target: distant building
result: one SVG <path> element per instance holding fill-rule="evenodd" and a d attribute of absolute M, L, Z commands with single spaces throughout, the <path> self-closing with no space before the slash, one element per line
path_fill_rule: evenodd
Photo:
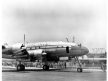
<path fill-rule="evenodd" d="M 102 63 L 105 64 L 106 64 L 107 60 L 107 53 L 104 48 L 93 48 L 89 50 L 89 54 L 85 55 L 84 56 L 79 58 L 81 62 L 86 64 L 86 66 L 91 67 L 91 66 L 94 67 L 101 67 Z"/>
<path fill-rule="evenodd" d="M 106 53 L 91 53 L 86 56 L 89 58 L 106 58 Z"/>
<path fill-rule="evenodd" d="M 90 58 L 106 58 L 106 54 L 107 54 L 105 49 L 103 48 L 93 48 L 89 50 L 89 54 L 87 54 L 87 57 Z"/>

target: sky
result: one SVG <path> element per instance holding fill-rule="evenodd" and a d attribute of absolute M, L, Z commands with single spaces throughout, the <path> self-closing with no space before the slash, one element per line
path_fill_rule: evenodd
<path fill-rule="evenodd" d="M 29 43 L 41 42 L 48 41 L 66 41 L 66 38 L 69 38 L 68 39 L 71 43 L 73 39 L 73 35 L 75 37 L 75 41 L 76 43 L 80 43 L 84 46 L 88 47 L 89 48 L 106 48 L 106 42 L 107 44 L 106 37 L 106 0 L 3 0 L 2 3 L 2 44 L 7 43 L 10 45 L 11 44 L 19 43 L 23 43 L 24 38 L 23 37 L 25 33 L 26 37 L 26 41 Z"/>

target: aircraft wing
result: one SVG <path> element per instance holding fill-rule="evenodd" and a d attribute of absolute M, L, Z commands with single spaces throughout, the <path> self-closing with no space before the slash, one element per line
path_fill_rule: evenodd
<path fill-rule="evenodd" d="M 13 59 L 24 59 L 28 58 L 28 54 L 24 52 L 27 52 L 25 51 L 19 50 L 12 52 L 14 51 L 10 51 L 7 49 L 2 49 L 2 58 Z"/>
<path fill-rule="evenodd" d="M 2 58 L 13 59 L 15 59 L 20 60 L 18 59 L 22 60 L 26 60 L 33 61 L 41 59 L 43 54 L 45 54 L 43 51 L 43 49 L 29 50 L 31 49 L 27 50 L 26 48 L 22 48 L 15 50 L 17 49 L 13 50 L 11 50 L 13 49 L 8 47 L 8 48 L 3 47 L 5 48 L 2 48 Z"/>

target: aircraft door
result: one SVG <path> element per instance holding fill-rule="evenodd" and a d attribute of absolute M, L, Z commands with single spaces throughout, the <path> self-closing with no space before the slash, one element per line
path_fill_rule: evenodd
<path fill-rule="evenodd" d="M 69 46 L 67 46 L 66 49 L 66 53 L 69 53 Z"/>

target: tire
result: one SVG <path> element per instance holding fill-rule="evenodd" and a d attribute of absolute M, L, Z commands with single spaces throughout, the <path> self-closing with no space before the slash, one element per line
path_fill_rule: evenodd
<path fill-rule="evenodd" d="M 49 66 L 47 65 L 43 65 L 43 70 L 49 70 Z"/>
<path fill-rule="evenodd" d="M 77 68 L 77 72 L 82 72 L 83 71 L 82 68 Z"/>
<path fill-rule="evenodd" d="M 17 67 L 17 71 L 24 71 L 25 70 L 25 66 L 23 64 L 19 64 Z"/>
<path fill-rule="evenodd" d="M 21 69 L 20 65 L 17 66 L 17 71 L 20 71 Z"/>

